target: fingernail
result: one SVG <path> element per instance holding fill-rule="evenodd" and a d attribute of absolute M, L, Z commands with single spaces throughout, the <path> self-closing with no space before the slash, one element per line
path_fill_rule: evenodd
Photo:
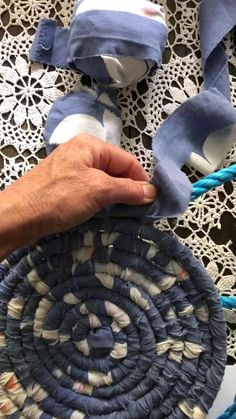
<path fill-rule="evenodd" d="M 145 203 L 147 203 L 147 204 L 152 202 L 156 199 L 157 195 L 157 191 L 156 187 L 148 183 L 144 183 L 146 184 L 143 184 L 143 188 Z"/>

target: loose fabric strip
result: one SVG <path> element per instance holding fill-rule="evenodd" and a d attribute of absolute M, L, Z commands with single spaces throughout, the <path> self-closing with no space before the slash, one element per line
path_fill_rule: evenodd
<path fill-rule="evenodd" d="M 222 39 L 236 26 L 236 4 L 234 0 L 217 0 L 213 2 L 210 0 L 202 0 L 200 6 L 199 18 L 200 24 L 200 35 L 204 82 L 206 91 L 210 93 L 213 88 L 218 90 L 230 103 L 230 86 L 228 64 L 228 58 L 221 43 Z M 221 165 L 222 161 L 235 143 L 236 139 L 236 128 L 235 123 L 233 120 L 230 124 L 226 124 L 219 130 L 215 130 L 213 125 L 211 131 L 206 137 L 201 149 L 198 149 L 196 143 L 196 150 L 190 153 L 189 163 L 203 174 L 208 174 L 218 169 Z M 225 110 L 222 108 L 221 115 L 216 114 L 216 118 L 220 118 L 222 123 L 222 116 Z M 190 98 L 189 105 L 189 111 L 191 112 L 192 103 Z M 225 103 L 226 109 L 230 108 Z"/>
<path fill-rule="evenodd" d="M 226 34 L 230 32 L 236 25 L 236 11 L 235 2 L 232 0 L 216 0 L 213 2 L 210 0 L 201 0 L 199 15 L 200 19 L 200 35 L 202 58 L 204 70 L 204 75 L 205 87 L 207 90 L 214 87 L 226 97 L 230 102 L 230 89 L 228 65 L 228 58 L 221 43 Z"/>
<path fill-rule="evenodd" d="M 147 225 L 143 226 L 129 219 L 103 221 L 94 219 L 73 231 L 41 240 L 35 247 L 23 252 L 13 254 L 9 260 L 2 265 L 0 290 L 0 417 L 16 419 L 23 418 L 123 419 L 136 418 L 203 419 L 214 401 L 223 377 L 226 359 L 226 328 L 217 292 L 212 281 L 199 262 L 192 255 L 190 251 L 168 235 Z"/>

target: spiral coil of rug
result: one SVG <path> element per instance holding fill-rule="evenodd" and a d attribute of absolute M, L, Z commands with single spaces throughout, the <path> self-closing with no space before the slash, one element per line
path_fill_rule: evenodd
<path fill-rule="evenodd" d="M 157 202 L 147 207 L 133 208 L 115 206 L 70 232 L 43 239 L 33 247 L 16 252 L 0 265 L 0 325 L 1 417 L 22 418 L 150 418 L 205 418 L 220 388 L 226 362 L 226 329 L 220 299 L 211 279 L 189 250 L 172 237 L 154 228 L 152 224 L 157 218 L 178 216 L 185 210 L 190 202 L 208 190 L 236 177 L 236 164 L 212 174 L 232 145 L 232 134 L 236 121 L 236 114 L 230 103 L 226 55 L 219 42 L 236 24 L 236 8 L 233 1 L 216 1 L 213 9 L 210 1 L 204 0 L 200 10 L 201 36 L 208 41 L 202 45 L 205 86 L 206 90 L 184 104 L 164 122 L 153 140 L 153 150 L 157 163 L 152 182 L 161 187 Z M 86 89 L 71 93 L 55 102 L 49 114 L 45 130 L 45 140 L 49 152 L 61 142 L 57 129 L 64 133 L 68 123 L 77 119 L 68 135 L 68 139 L 79 131 L 78 125 L 86 126 L 86 131 L 92 133 L 97 129 L 103 140 L 119 143 L 121 126 L 114 88 L 132 83 L 155 71 L 160 63 L 167 35 L 167 31 L 162 8 L 149 2 L 137 1 L 130 5 L 120 1 L 110 5 L 102 1 L 79 0 L 76 5 L 70 30 L 58 29 L 55 21 L 43 20 L 40 24 L 31 52 L 31 60 L 73 69 L 87 74 L 99 83 L 94 91 Z M 192 186 L 180 167 L 187 161 L 209 176 Z M 225 297 L 221 301 L 224 306 L 235 307 L 233 299 Z M 213 20 L 218 32 L 209 36 L 209 24 Z M 228 21 L 224 14 L 221 27 L 216 16 L 222 16 L 226 8 Z M 221 141 L 220 157 L 214 152 Z M 90 42 L 100 31 L 95 45 Z M 107 26 L 112 43 L 106 39 Z M 143 28 L 138 38 L 137 28 Z"/>

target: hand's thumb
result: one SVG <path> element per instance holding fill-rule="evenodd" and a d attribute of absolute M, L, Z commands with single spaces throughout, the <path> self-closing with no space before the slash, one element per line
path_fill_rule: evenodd
<path fill-rule="evenodd" d="M 157 195 L 157 188 L 149 183 L 141 181 L 135 181 L 129 178 L 111 178 L 111 188 L 109 192 L 106 197 L 103 198 L 107 201 L 104 206 L 111 205 L 116 203 L 120 203 L 130 205 L 143 205 L 152 203 L 156 199 Z"/>

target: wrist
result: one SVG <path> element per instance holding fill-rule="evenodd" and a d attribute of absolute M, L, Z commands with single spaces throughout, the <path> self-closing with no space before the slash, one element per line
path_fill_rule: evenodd
<path fill-rule="evenodd" d="M 13 251 L 26 245 L 31 244 L 40 237 L 40 221 L 37 211 L 33 211 L 32 205 L 29 204 L 29 199 L 25 191 L 21 190 L 21 184 L 17 182 L 2 192 L 0 192 L 0 261 L 6 257 Z"/>

